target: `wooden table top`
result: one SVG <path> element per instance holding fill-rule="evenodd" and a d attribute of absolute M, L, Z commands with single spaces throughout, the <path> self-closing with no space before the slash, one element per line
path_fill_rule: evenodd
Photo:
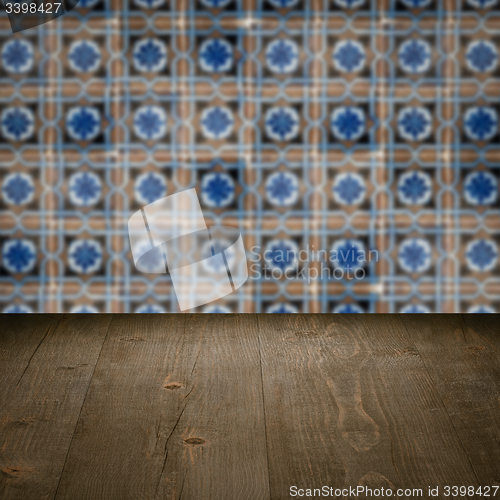
<path fill-rule="evenodd" d="M 362 486 L 373 488 L 421 488 L 428 499 L 428 487 L 439 486 L 441 499 L 444 486 L 500 486 L 500 323 L 496 315 L 156 315 L 3 315 L 0 320 L 0 499 L 178 499 L 251 500 L 292 498 L 290 488 L 344 488 Z"/>

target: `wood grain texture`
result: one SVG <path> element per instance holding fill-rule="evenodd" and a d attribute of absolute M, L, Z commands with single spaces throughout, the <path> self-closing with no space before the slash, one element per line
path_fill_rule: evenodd
<path fill-rule="evenodd" d="M 268 498 L 267 461 L 258 342 L 255 321 L 242 320 L 240 316 L 206 315 L 140 315 L 118 317 L 111 328 L 84 405 L 56 498 L 61 499 L 95 498 L 118 499 L 135 498 L 260 499 Z"/>
<path fill-rule="evenodd" d="M 452 425 L 460 439 L 461 445 L 468 457 L 480 485 L 493 484 L 500 485 L 500 321 L 497 315 L 451 315 L 433 315 L 432 322 L 419 315 L 401 316 L 402 321 L 411 335 L 448 412 Z"/>
<path fill-rule="evenodd" d="M 364 486 L 372 488 L 423 488 L 448 485 L 500 485 L 500 337 L 497 317 L 470 315 L 171 315 L 58 316 L 0 317 L 0 499 L 107 499 L 261 500 L 290 498 L 290 485 L 305 488 Z"/>
<path fill-rule="evenodd" d="M 360 485 L 372 487 L 424 487 L 428 485 L 465 484 L 477 485 L 477 480 L 439 396 L 411 339 L 397 316 L 371 316 L 362 319 L 347 315 L 291 315 L 284 318 L 272 315 L 259 317 L 262 350 L 264 395 L 272 499 L 289 498 L 289 486 L 316 488 L 326 485 L 336 488 Z"/>
<path fill-rule="evenodd" d="M 111 319 L 109 314 L 97 317 L 41 316 L 36 319 L 20 318 L 18 327 L 13 326 L 15 319 L 3 320 L 1 339 L 2 361 L 1 378 L 2 384 L 0 407 L 0 496 L 3 500 L 12 499 L 52 499 L 55 495 L 72 437 L 92 374 Z M 24 325 L 25 331 L 19 330 Z"/>

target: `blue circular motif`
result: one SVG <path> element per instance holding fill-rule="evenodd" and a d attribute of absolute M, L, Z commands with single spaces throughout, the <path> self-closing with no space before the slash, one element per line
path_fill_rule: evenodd
<path fill-rule="evenodd" d="M 355 173 L 341 173 L 335 178 L 332 189 L 334 198 L 336 202 L 342 205 L 354 205 L 359 204 L 364 200 L 366 193 L 366 187 L 363 177 Z"/>
<path fill-rule="evenodd" d="M 2 187 L 3 198 L 7 204 L 18 205 L 26 204 L 31 202 L 34 196 L 35 189 L 32 177 L 25 173 L 11 173 L 5 177 Z"/>
<path fill-rule="evenodd" d="M 204 269 L 209 273 L 226 273 L 226 264 L 223 259 L 221 253 L 224 252 L 228 268 L 230 269 L 235 260 L 235 252 L 230 249 L 232 243 L 228 240 L 219 238 L 206 242 L 203 246 L 201 250 L 202 261 L 201 262 Z M 219 253 L 219 257 L 212 259 L 209 258 L 215 256 Z"/>
<path fill-rule="evenodd" d="M 266 112 L 265 119 L 265 128 L 267 136 L 273 140 L 278 141 L 289 141 L 297 137 L 299 130 L 299 123 L 300 121 L 298 113 L 293 107 L 272 107 Z"/>
<path fill-rule="evenodd" d="M 298 313 L 298 309 L 294 306 L 290 304 L 286 303 L 277 303 L 267 308 L 266 313 L 291 314 L 293 314 Z"/>
<path fill-rule="evenodd" d="M 365 127 L 366 119 L 364 111 L 361 107 L 349 106 L 347 107 L 341 107 L 334 109 L 331 119 L 332 134 L 338 139 L 342 141 L 355 141 L 362 137 L 365 132 Z"/>
<path fill-rule="evenodd" d="M 336 44 L 333 53 L 333 62 L 336 69 L 341 72 L 357 72 L 363 69 L 366 61 L 366 57 L 365 50 L 362 44 L 356 41 L 350 40 L 345 40 Z"/>
<path fill-rule="evenodd" d="M 426 108 L 420 107 L 406 107 L 401 109 L 398 115 L 398 131 L 402 138 L 408 141 L 422 141 L 426 139 L 431 135 L 432 129 L 432 117 L 430 112 Z"/>
<path fill-rule="evenodd" d="M 30 240 L 24 239 L 12 239 L 4 242 L 2 252 L 3 265 L 6 270 L 12 274 L 21 273 L 27 273 L 35 268 L 36 260 L 36 249 L 34 244 Z"/>
<path fill-rule="evenodd" d="M 223 8 L 230 4 L 232 0 L 201 0 L 201 2 L 205 7 L 212 8 Z"/>
<path fill-rule="evenodd" d="M 297 176 L 292 173 L 279 171 L 281 172 L 276 172 L 269 176 L 266 182 L 265 186 L 267 197 L 270 203 L 276 206 L 283 207 L 294 205 L 297 202 L 299 194 L 299 182 Z"/>
<path fill-rule="evenodd" d="M 154 38 L 145 38 L 136 42 L 133 49 L 133 63 L 136 70 L 140 72 L 159 72 L 166 68 L 167 62 L 167 46 L 161 41 Z"/>
<path fill-rule="evenodd" d="M 487 141 L 493 138 L 497 134 L 498 128 L 498 115 L 496 110 L 491 107 L 483 107 L 482 106 L 469 108 L 464 115 L 464 127 L 466 136 L 474 141 Z"/>
<path fill-rule="evenodd" d="M 202 200 L 205 205 L 212 208 L 220 208 L 229 206 L 233 202 L 235 194 L 235 184 L 233 179 L 229 174 L 221 172 L 212 172 L 205 175 L 202 180 L 201 189 Z"/>
<path fill-rule="evenodd" d="M 491 42 L 483 40 L 476 40 L 478 41 L 471 42 L 467 48 L 466 54 L 465 56 L 467 65 L 471 71 L 480 72 L 487 72 L 492 71 L 497 67 L 498 61 L 498 54 L 496 46 Z"/>
<path fill-rule="evenodd" d="M 203 309 L 203 313 L 222 314 L 227 314 L 232 312 L 230 308 L 225 306 L 215 305 L 210 305 L 212 306 L 208 306 Z"/>
<path fill-rule="evenodd" d="M 32 137 L 34 130 L 35 118 L 33 113 L 28 107 L 7 107 L 1 112 L 0 121 L 2 135 L 8 140 L 16 142 L 20 141 L 24 141 Z"/>
<path fill-rule="evenodd" d="M 141 175 L 135 180 L 134 191 L 136 200 L 142 205 L 147 205 L 165 196 L 167 191 L 167 183 L 164 177 L 158 173 L 154 172 L 147 172 Z"/>
<path fill-rule="evenodd" d="M 278 270 L 285 274 L 289 270 L 293 270 L 297 267 L 299 251 L 297 244 L 291 240 L 279 239 L 273 239 L 267 243 L 264 254 L 264 261 L 269 265 L 271 270 Z"/>
<path fill-rule="evenodd" d="M 99 311 L 96 307 L 89 305 L 85 304 L 83 305 L 77 305 L 72 307 L 70 311 L 71 313 L 82 314 L 92 314 L 99 313 Z"/>
<path fill-rule="evenodd" d="M 68 54 L 68 59 L 70 67 L 77 72 L 92 72 L 98 69 L 101 61 L 101 56 L 99 47 L 95 42 L 86 40 L 72 42 Z"/>
<path fill-rule="evenodd" d="M 429 6 L 432 2 L 432 0 L 401 0 L 402 3 L 407 7 L 411 9 L 416 9 L 423 8 Z"/>
<path fill-rule="evenodd" d="M 155 141 L 164 137 L 167 132 L 167 115 L 163 108 L 156 106 L 147 105 L 139 108 L 135 111 L 133 125 L 135 134 L 141 139 L 145 141 Z"/>
<path fill-rule="evenodd" d="M 497 311 L 493 307 L 485 305 L 477 305 L 469 308 L 467 312 L 470 313 L 483 314 L 487 314 L 496 313 Z"/>
<path fill-rule="evenodd" d="M 498 250 L 497 246 L 493 241 L 484 239 L 476 239 L 467 244 L 465 253 L 467 265 L 472 271 L 481 272 L 491 271 L 496 265 L 498 258 Z"/>
<path fill-rule="evenodd" d="M 159 7 L 165 4 L 165 0 L 134 0 L 134 3 L 138 6 L 145 9 L 154 9 Z"/>
<path fill-rule="evenodd" d="M 432 194 L 432 184 L 431 177 L 426 173 L 413 170 L 400 175 L 398 182 L 398 195 L 401 202 L 407 205 L 422 205 L 427 203 L 430 201 Z"/>
<path fill-rule="evenodd" d="M 33 309 L 30 307 L 24 304 L 12 304 L 5 308 L 2 312 L 5 313 L 12 313 L 16 314 L 25 313 L 33 313 Z"/>
<path fill-rule="evenodd" d="M 360 240 L 356 239 L 341 239 L 333 243 L 330 254 L 330 259 L 332 262 L 334 267 L 342 269 L 347 272 L 359 269 L 365 266 L 366 260 L 366 252 L 364 243 Z"/>
<path fill-rule="evenodd" d="M 430 309 L 426 306 L 421 304 L 409 304 L 405 306 L 400 310 L 400 313 L 413 314 L 420 314 L 431 313 Z"/>
<path fill-rule="evenodd" d="M 401 68 L 408 73 L 415 74 L 423 73 L 429 70 L 431 63 L 431 47 L 429 43 L 423 40 L 418 40 L 412 39 L 403 43 L 400 48 L 398 53 L 398 57 Z"/>
<path fill-rule="evenodd" d="M 233 113 L 228 107 L 214 106 L 206 109 L 202 112 L 201 119 L 201 127 L 203 135 L 209 139 L 218 140 L 228 138 L 233 130 L 234 122 Z"/>
<path fill-rule="evenodd" d="M 399 248 L 398 258 L 401 268 L 405 271 L 411 273 L 420 273 L 426 271 L 431 267 L 432 259 L 432 250 L 428 241 L 420 238 L 411 238 L 403 241 Z"/>
<path fill-rule="evenodd" d="M 20 73 L 25 73 L 31 70 L 34 64 L 34 51 L 33 46 L 29 41 L 21 39 L 14 39 L 5 43 L 2 48 L 1 55 L 2 65 L 7 72 L 19 74 Z"/>
<path fill-rule="evenodd" d="M 292 73 L 297 69 L 299 62 L 299 49 L 297 44 L 290 40 L 278 39 L 269 44 L 266 49 L 265 55 L 267 66 L 272 72 L 281 74 Z"/>
<path fill-rule="evenodd" d="M 299 0 L 268 0 L 269 3 L 274 7 L 279 9 L 290 8 L 296 6 L 299 2 Z"/>
<path fill-rule="evenodd" d="M 143 304 L 135 310 L 135 313 L 148 313 L 152 314 L 159 313 L 166 313 L 166 312 L 165 308 L 159 305 L 155 304 Z"/>
<path fill-rule="evenodd" d="M 476 8 L 481 9 L 489 8 L 497 4 L 499 0 L 467 0 L 468 4 Z"/>
<path fill-rule="evenodd" d="M 335 307 L 332 311 L 332 313 L 348 314 L 357 313 L 363 313 L 365 312 L 362 307 L 355 303 L 348 303 L 346 304 L 340 304 Z"/>
<path fill-rule="evenodd" d="M 202 70 L 211 73 L 220 73 L 230 71 L 233 65 L 233 47 L 229 42 L 223 39 L 217 38 L 215 39 L 208 39 L 202 43 L 199 49 L 199 63 Z"/>
<path fill-rule="evenodd" d="M 365 3 L 365 0 L 334 0 L 334 3 L 339 6 L 346 9 L 352 9 L 357 8 L 361 6 Z"/>
<path fill-rule="evenodd" d="M 88 274 L 96 272 L 101 267 L 103 255 L 101 246 L 99 242 L 95 240 L 85 239 L 73 241 L 68 248 L 67 257 L 69 268 L 76 273 L 83 274 Z"/>
<path fill-rule="evenodd" d="M 98 0 L 79 0 L 78 4 L 77 2 L 77 7 L 80 9 L 88 9 L 94 7 L 100 1 Z"/>
<path fill-rule="evenodd" d="M 79 172 L 72 175 L 69 180 L 68 191 L 70 201 L 77 206 L 84 207 L 96 204 L 100 199 L 102 191 L 102 184 L 100 178 L 95 173 L 86 171 L 84 172 Z"/>
<path fill-rule="evenodd" d="M 472 205 L 489 205 L 495 203 L 498 197 L 498 182 L 496 178 L 492 173 L 485 171 L 477 171 L 471 173 L 465 178 L 464 185 L 464 196 L 467 202 Z"/>
<path fill-rule="evenodd" d="M 68 134 L 71 138 L 77 141 L 90 141 L 94 139 L 99 135 L 101 128 L 101 118 L 99 110 L 97 108 L 85 106 L 78 107 L 75 107 L 69 110 L 66 117 L 66 126 Z"/>

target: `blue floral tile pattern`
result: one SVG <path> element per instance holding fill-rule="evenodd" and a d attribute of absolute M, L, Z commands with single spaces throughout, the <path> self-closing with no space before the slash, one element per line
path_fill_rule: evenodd
<path fill-rule="evenodd" d="M 145 141 L 155 141 L 164 137 L 167 132 L 167 115 L 163 108 L 156 106 L 142 106 L 134 112 L 134 132 L 139 138 Z"/>
<path fill-rule="evenodd" d="M 470 43 L 467 49 L 466 56 L 467 64 L 470 70 L 481 73 L 495 70 L 498 63 L 498 52 L 496 46 L 491 42 L 484 40 L 478 40 Z"/>
<path fill-rule="evenodd" d="M 102 191 L 102 183 L 100 178 L 96 173 L 86 172 L 79 172 L 71 176 L 69 180 L 69 200 L 76 206 L 80 206 L 82 207 L 95 205 L 101 197 Z"/>
<path fill-rule="evenodd" d="M 222 39 L 216 38 L 214 39 L 208 39 L 201 44 L 199 51 L 199 62 L 201 69 L 209 73 L 223 73 L 231 70 L 233 63 L 233 48 L 229 42 Z"/>
<path fill-rule="evenodd" d="M 102 249 L 99 241 L 83 239 L 71 242 L 68 247 L 68 263 L 69 267 L 73 272 L 83 274 L 88 274 L 96 272 L 100 267 L 102 263 Z"/>
<path fill-rule="evenodd" d="M 299 130 L 299 116 L 296 110 L 291 107 L 272 107 L 267 112 L 265 118 L 266 127 L 265 128 L 267 135 L 270 139 L 277 141 L 289 141 L 297 137 Z"/>
<path fill-rule="evenodd" d="M 413 238 L 403 241 L 399 247 L 399 254 L 398 252 L 399 263 L 403 270 L 412 273 L 421 273 L 429 269 L 432 263 L 431 256 L 432 250 L 428 241 L 421 238 Z"/>
<path fill-rule="evenodd" d="M 468 4 L 469 4 L 473 7 L 480 9 L 485 9 L 490 8 L 497 5 L 498 4 L 498 0 L 467 0 Z"/>
<path fill-rule="evenodd" d="M 480 239 L 478 240 L 474 240 L 469 243 L 466 248 L 466 261 L 469 268 L 473 271 L 480 272 L 484 272 L 492 270 L 496 266 L 498 258 L 498 250 L 497 246 L 492 240 Z"/>
<path fill-rule="evenodd" d="M 200 312 L 341 313 L 500 312 L 500 55 L 500 0 L 258 0 L 136 0 L 115 3 L 102 0 L 83 0 L 63 18 L 20 33 L 0 32 L 0 311 L 8 313 L 39 312 L 100 312 L 159 313 L 180 310 L 169 274 L 141 273 L 133 264 L 126 220 L 144 206 L 186 189 L 195 188 L 207 224 L 234 227 L 241 233 L 247 253 L 249 281 L 234 293 L 196 310 Z M 147 270 L 156 271 L 163 256 L 158 254 L 158 262 L 149 261 Z M 213 247 L 196 249 L 208 256 Z M 211 245 L 228 244 L 217 239 Z"/>
<path fill-rule="evenodd" d="M 167 66 L 167 49 L 165 43 L 158 39 L 148 38 L 144 38 L 135 43 L 133 51 L 133 62 L 136 70 L 140 72 L 160 72 Z"/>
<path fill-rule="evenodd" d="M 35 189 L 32 177 L 24 173 L 12 173 L 5 176 L 2 186 L 2 193 L 4 201 L 9 204 L 16 205 L 22 205 L 31 202 L 34 196 Z"/>
<path fill-rule="evenodd" d="M 272 42 L 267 46 L 266 53 L 266 59 L 268 68 L 275 73 L 291 73 L 297 69 L 299 61 L 299 50 L 297 44 L 290 40 L 279 39 Z"/>
<path fill-rule="evenodd" d="M 235 192 L 235 184 L 232 178 L 229 174 L 220 172 L 215 172 L 204 175 L 201 185 L 202 196 L 202 200 L 205 205 L 209 207 L 216 208 L 225 207 L 231 204 L 234 198 Z"/>
<path fill-rule="evenodd" d="M 138 176 L 135 182 L 134 188 L 136 200 L 142 205 L 147 205 L 165 196 L 167 189 L 167 184 L 164 176 L 156 172 L 148 172 Z"/>
<path fill-rule="evenodd" d="M 334 3 L 339 6 L 346 9 L 353 9 L 358 8 L 365 4 L 365 0 L 334 0 Z"/>
<path fill-rule="evenodd" d="M 469 139 L 476 141 L 489 141 L 497 134 L 498 126 L 498 115 L 496 110 L 492 107 L 472 107 L 467 110 L 464 116 L 464 130 Z"/>
<path fill-rule="evenodd" d="M 362 137 L 365 132 L 365 125 L 366 119 L 365 114 L 362 108 L 350 106 L 351 107 L 340 107 L 335 109 L 332 114 L 331 121 L 332 133 L 338 140 L 345 141 L 355 141 Z"/>
<path fill-rule="evenodd" d="M 432 129 L 432 118 L 430 112 L 426 109 L 422 107 L 406 107 L 399 112 L 398 119 L 398 131 L 402 138 L 408 141 L 422 141 L 426 139 L 430 136 Z"/>
<path fill-rule="evenodd" d="M 338 43 L 335 47 L 333 53 L 333 60 L 335 68 L 339 71 L 348 73 L 355 72 L 362 70 L 365 64 L 366 58 L 365 50 L 362 44 L 358 42 L 350 40 L 346 40 Z"/>
<path fill-rule="evenodd" d="M 36 249 L 34 243 L 27 239 L 12 239 L 4 242 L 2 249 L 2 263 L 5 270 L 11 273 L 27 273 L 33 270 L 36 264 Z"/>
<path fill-rule="evenodd" d="M 467 202 L 472 205 L 492 205 L 496 203 L 498 199 L 498 187 L 499 181 L 493 174 L 487 171 L 471 172 L 466 178 L 464 182 L 464 195 Z"/>
<path fill-rule="evenodd" d="M 24 304 L 15 303 L 5 308 L 4 308 L 2 312 L 5 313 L 19 314 L 26 313 L 33 313 L 33 310 L 28 306 Z"/>
<path fill-rule="evenodd" d="M 431 312 L 429 308 L 427 306 L 419 304 L 409 304 L 401 309 L 399 312 L 402 313 L 416 314 L 429 313 Z"/>
<path fill-rule="evenodd" d="M 25 141 L 33 136 L 34 132 L 34 125 L 35 119 L 32 111 L 26 107 L 6 107 L 2 112 L 0 116 L 0 123 L 2 135 L 5 139 L 15 142 L 18 141 Z"/>
<path fill-rule="evenodd" d="M 290 206 L 295 204 L 299 197 L 299 181 L 296 175 L 290 172 L 276 172 L 269 176 L 265 184 L 267 197 L 271 204 L 281 207 Z"/>
<path fill-rule="evenodd" d="M 210 107 L 204 110 L 201 116 L 201 126 L 203 135 L 209 139 L 225 139 L 230 135 L 233 129 L 234 120 L 232 112 L 228 107 L 216 106 L 214 107 Z"/>
<path fill-rule="evenodd" d="M 333 197 L 340 205 L 353 205 L 361 203 L 365 197 L 366 191 L 366 186 L 363 177 L 358 174 L 349 173 L 338 174 L 334 181 L 333 188 Z"/>
<path fill-rule="evenodd" d="M 271 306 L 269 306 L 265 312 L 269 313 L 288 314 L 299 313 L 298 308 L 290 304 L 284 303 L 278 303 Z"/>
<path fill-rule="evenodd" d="M 398 194 L 401 202 L 407 205 L 423 205 L 429 202 L 432 197 L 432 182 L 430 176 L 424 172 L 412 170 L 401 175 L 398 182 Z"/>
<path fill-rule="evenodd" d="M 413 39 L 405 42 L 400 46 L 398 54 L 399 58 L 399 62 L 402 70 L 410 74 L 419 74 L 424 73 L 430 69 L 431 65 L 431 47 L 429 43 L 424 40 L 419 40 Z"/>
<path fill-rule="evenodd" d="M 66 117 L 67 132 L 71 138 L 77 141 L 90 141 L 94 139 L 99 135 L 101 127 L 101 118 L 99 110 L 93 107 L 84 106 L 80 107 L 75 107 L 69 110 Z"/>
<path fill-rule="evenodd" d="M 75 71 L 84 73 L 96 71 L 100 65 L 101 57 L 100 49 L 96 43 L 86 40 L 73 42 L 69 50 L 68 59 L 70 67 Z"/>
<path fill-rule="evenodd" d="M 31 70 L 34 64 L 34 50 L 33 45 L 30 41 L 21 39 L 14 39 L 4 43 L 1 52 L 1 59 L 3 68 L 8 72 L 15 74 L 26 73 Z"/>
<path fill-rule="evenodd" d="M 347 304 L 341 304 L 335 307 L 332 311 L 332 313 L 341 313 L 346 314 L 363 313 L 365 312 L 362 307 L 359 306 L 359 304 L 353 303 L 349 303 Z"/>
<path fill-rule="evenodd" d="M 355 239 L 339 239 L 332 245 L 331 254 L 331 260 L 333 261 L 334 267 L 347 271 L 354 271 L 364 266 L 365 264 L 366 249 L 364 244 L 361 240 Z"/>
<path fill-rule="evenodd" d="M 292 240 L 278 239 L 273 239 L 267 243 L 265 252 L 264 253 L 264 259 L 272 271 L 276 270 L 284 273 L 287 271 L 295 269 L 298 264 L 298 246 Z"/>

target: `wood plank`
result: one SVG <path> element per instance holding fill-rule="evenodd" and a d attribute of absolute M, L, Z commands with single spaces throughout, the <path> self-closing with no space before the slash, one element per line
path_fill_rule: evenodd
<path fill-rule="evenodd" d="M 61 499 L 97 498 L 118 499 L 136 498 L 260 499 L 269 498 L 259 352 L 255 320 L 249 317 L 217 315 L 139 315 L 119 317 L 111 329 L 93 378 L 65 467 L 57 497 Z"/>
<path fill-rule="evenodd" d="M 479 318 L 475 315 L 449 315 L 434 315 L 431 321 L 420 315 L 403 316 L 402 320 L 413 338 L 420 353 L 448 411 L 451 421 L 458 434 L 479 482 L 482 486 L 495 484 L 500 486 L 500 341 L 499 336 L 500 326 L 497 317 Z"/>
<path fill-rule="evenodd" d="M 77 317 L 65 316 L 57 318 L 42 315 L 31 316 L 29 324 L 22 318 L 19 326 L 38 331 L 37 338 L 45 331 L 16 385 L 6 392 L 2 390 L 2 401 L 0 407 L 0 495 L 3 500 L 14 499 L 50 499 L 54 497 L 82 404 L 112 316 Z M 21 350 L 10 353 L 25 358 L 32 349 Z M 18 331 L 19 336 L 33 334 L 29 331 Z M 2 334 L 2 349 L 7 345 Z"/>
<path fill-rule="evenodd" d="M 374 315 L 361 319 L 352 315 L 292 315 L 286 316 L 259 316 L 271 492 L 272 499 L 290 498 L 290 487 L 294 485 L 300 488 L 321 488 L 324 484 L 337 489 L 360 485 L 372 488 L 423 488 L 426 498 L 428 485 L 441 487 L 448 484 L 477 484 L 476 478 L 440 398 L 411 339 L 397 316 Z"/>
<path fill-rule="evenodd" d="M 60 318 L 52 315 L 38 315 L 32 316 L 28 314 L 0 314 L 0 409 L 4 406 L 29 365 L 31 359 L 48 332 L 56 327 Z"/>

